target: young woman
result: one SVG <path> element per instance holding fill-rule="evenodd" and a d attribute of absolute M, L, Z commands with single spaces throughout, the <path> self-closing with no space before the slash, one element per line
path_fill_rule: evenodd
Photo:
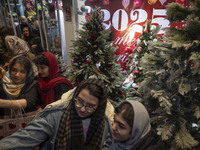
<path fill-rule="evenodd" d="M 12 113 L 17 113 L 30 112 L 34 110 L 35 110 L 36 106 L 39 102 L 40 98 L 38 91 L 38 85 L 37 80 L 34 80 L 35 76 L 34 77 L 33 72 L 32 65 L 29 59 L 23 56 L 18 56 L 13 59 L 9 66 L 9 69 L 3 77 L 2 81 L 0 84 L 0 104 L 1 116 L 4 115 L 8 115 Z"/>
<path fill-rule="evenodd" d="M 81 82 L 76 88 L 69 91 L 63 95 L 61 100 L 57 101 L 54 103 L 48 105 L 43 111 L 39 113 L 33 121 L 27 125 L 25 129 L 23 129 L 0 141 L 0 149 L 30 149 L 43 142 L 43 141 L 47 141 L 43 145 L 42 149 L 54 150 L 52 149 L 73 150 L 101 150 L 103 145 L 105 145 L 107 140 L 106 139 L 111 133 L 108 119 L 105 114 L 106 109 L 110 110 L 112 105 L 106 108 L 107 102 L 107 90 L 104 84 L 100 80 L 92 78 Z"/>
<path fill-rule="evenodd" d="M 42 52 L 43 52 L 42 46 L 41 45 L 41 41 L 39 36 L 33 34 L 31 30 L 28 26 L 24 26 L 22 32 L 23 30 L 23 34 L 22 39 L 26 41 L 28 44 L 32 53 L 36 55 L 37 55 Z"/>
<path fill-rule="evenodd" d="M 127 100 L 129 101 L 123 101 L 115 110 L 114 121 L 112 125 L 112 129 L 113 133 L 112 133 L 114 141 L 111 146 L 110 150 L 127 150 L 125 149 L 132 150 L 166 150 L 165 146 L 160 137 L 152 132 L 151 128 L 149 115 L 145 107 L 140 102 L 132 100 Z"/>
<path fill-rule="evenodd" d="M 23 55 L 23 56 L 27 56 L 31 54 L 32 54 L 30 50 L 30 49 L 25 41 L 18 37 L 13 35 L 13 32 L 10 31 L 13 31 L 12 28 L 8 27 L 1 27 L 0 30 L 0 36 L 2 40 L 3 44 L 7 49 L 9 52 L 11 57 Z"/>
<path fill-rule="evenodd" d="M 70 81 L 60 75 L 60 71 L 58 65 L 57 59 L 56 59 L 55 55 L 49 52 L 44 52 L 34 58 L 34 61 L 38 69 L 39 79 L 39 83 L 38 81 L 39 87 L 39 92 L 41 96 L 43 102 L 43 106 L 41 107 L 44 107 L 49 104 L 61 98 L 62 94 L 73 88 L 73 87 Z"/>

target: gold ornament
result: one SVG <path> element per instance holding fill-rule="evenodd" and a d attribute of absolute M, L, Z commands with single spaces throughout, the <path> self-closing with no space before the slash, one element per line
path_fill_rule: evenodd
<path fill-rule="evenodd" d="M 148 3 L 151 5 L 155 4 L 157 1 L 158 0 L 148 0 Z"/>

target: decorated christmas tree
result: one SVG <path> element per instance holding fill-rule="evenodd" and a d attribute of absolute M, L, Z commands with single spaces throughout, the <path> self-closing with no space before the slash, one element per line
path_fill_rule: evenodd
<path fill-rule="evenodd" d="M 196 150 L 200 150 L 200 50 L 199 52 L 200 46 L 200 0 L 191 1 L 191 7 L 184 7 L 177 3 L 170 3 L 167 7 L 167 18 L 171 24 L 179 22 L 183 23 L 181 28 L 176 27 L 167 29 L 163 41 L 159 41 L 155 43 L 151 41 L 148 41 L 148 48 L 151 53 L 147 54 L 142 57 L 141 66 L 144 72 L 145 78 L 139 87 L 139 91 L 143 98 L 145 104 L 149 111 L 152 123 L 152 126 L 155 130 L 162 138 L 172 150 L 185 150 L 189 149 Z"/>
<path fill-rule="evenodd" d="M 124 98 L 125 95 L 122 88 L 122 83 L 123 79 L 122 70 L 120 64 L 116 62 L 116 54 L 115 56 L 116 47 L 113 46 L 111 38 L 111 30 L 106 30 L 102 23 L 103 23 L 103 15 L 97 7 L 83 25 L 82 29 L 77 31 L 77 37 L 75 41 L 73 41 L 72 52 L 71 51 L 72 66 L 69 67 L 71 73 L 70 76 L 70 80 L 76 85 L 83 80 L 88 78 L 92 76 L 97 78 L 103 81 L 107 87 L 109 91 L 109 98 L 113 101 L 117 102 Z"/>
<path fill-rule="evenodd" d="M 127 87 L 125 82 L 124 85 L 124 86 L 128 88 L 137 88 L 144 79 L 143 71 L 142 70 L 140 63 L 141 59 L 146 53 L 150 53 L 149 49 L 147 48 L 148 46 L 147 41 L 151 41 L 156 42 L 161 39 L 157 36 L 158 31 L 160 30 L 160 26 L 156 26 L 154 29 L 151 24 L 151 20 L 147 20 L 145 25 L 143 27 L 143 32 L 138 39 L 136 47 L 132 50 L 131 49 L 127 49 L 129 63 L 127 63 L 127 68 L 130 70 L 127 70 L 128 78 L 124 81 L 127 82 Z M 131 81 L 133 82 L 130 82 Z M 129 84 L 130 83 L 132 84 Z"/>

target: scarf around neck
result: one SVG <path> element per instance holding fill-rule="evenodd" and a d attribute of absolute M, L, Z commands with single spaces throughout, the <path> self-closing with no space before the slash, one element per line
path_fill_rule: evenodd
<path fill-rule="evenodd" d="M 55 145 L 57 150 L 100 150 L 101 148 L 101 143 L 105 125 L 105 112 L 107 101 L 106 97 L 107 93 L 105 86 L 101 85 L 99 81 L 96 79 L 89 79 L 84 82 L 80 83 L 75 92 L 74 95 L 77 95 L 80 91 L 81 90 L 83 85 L 89 83 L 97 84 L 97 85 L 102 87 L 103 93 L 103 98 L 99 105 L 97 109 L 91 117 L 91 119 L 89 127 L 87 134 L 86 140 L 84 143 L 84 138 L 82 121 L 81 119 L 76 112 L 73 98 L 72 98 L 61 119 L 59 126 L 58 133 L 57 131 L 56 143 Z"/>
<path fill-rule="evenodd" d="M 3 85 L 2 83 L 4 91 L 8 97 L 16 98 L 18 97 L 20 93 L 22 88 L 24 87 L 25 83 L 23 83 L 15 84 L 10 77 L 9 71 L 8 73 L 7 71 L 2 80 L 3 81 Z"/>
<path fill-rule="evenodd" d="M 134 118 L 132 130 L 131 136 L 129 140 L 125 142 L 113 142 L 111 146 L 110 150 L 131 150 L 144 136 L 148 134 L 151 129 L 150 120 L 149 115 L 144 105 L 137 101 L 131 100 L 126 100 L 128 101 L 124 101 L 121 103 L 128 102 L 132 105 L 134 112 Z"/>

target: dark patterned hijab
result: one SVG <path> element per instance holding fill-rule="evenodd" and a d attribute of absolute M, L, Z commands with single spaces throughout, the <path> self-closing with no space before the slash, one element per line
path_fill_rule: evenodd
<path fill-rule="evenodd" d="M 81 82 L 76 89 L 73 98 L 70 102 L 63 115 L 60 122 L 58 131 L 56 139 L 56 149 L 61 150 L 100 150 L 101 148 L 101 143 L 104 130 L 105 120 L 105 112 L 107 101 L 107 89 L 103 83 L 99 80 L 97 79 L 91 78 Z M 80 117 L 78 115 L 75 109 L 74 101 L 73 99 L 77 97 L 81 90 L 83 90 L 86 84 L 94 84 L 102 88 L 102 96 L 99 100 L 99 105 L 94 113 L 91 117 L 91 121 L 88 129 L 86 141 L 84 143 L 84 137 L 83 132 L 82 121 Z M 92 94 L 95 96 L 95 93 Z"/>

